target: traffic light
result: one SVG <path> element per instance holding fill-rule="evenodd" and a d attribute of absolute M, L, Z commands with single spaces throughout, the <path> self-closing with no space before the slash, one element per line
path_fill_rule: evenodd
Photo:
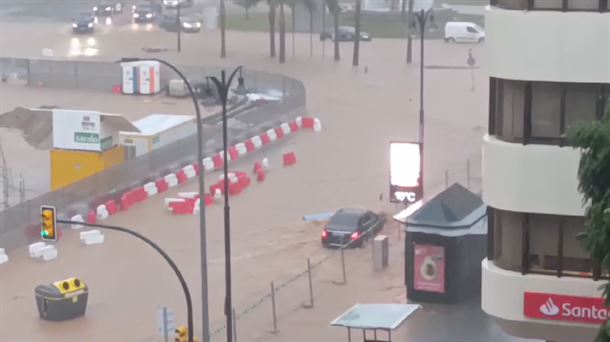
<path fill-rule="evenodd" d="M 179 326 L 175 329 L 176 336 L 175 341 L 176 342 L 189 342 L 188 339 L 188 330 L 187 326 L 183 325 Z M 194 337 L 192 342 L 199 342 L 198 338 Z"/>
<path fill-rule="evenodd" d="M 41 206 L 41 236 L 42 240 L 49 241 L 57 241 L 58 237 L 57 231 L 56 212 L 55 207 L 49 206 Z"/>

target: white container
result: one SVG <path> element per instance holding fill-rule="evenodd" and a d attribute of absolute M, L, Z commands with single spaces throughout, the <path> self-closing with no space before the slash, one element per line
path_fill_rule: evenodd
<path fill-rule="evenodd" d="M 123 94 L 133 94 L 138 92 L 138 83 L 137 76 L 139 75 L 139 71 L 137 69 L 137 65 L 134 63 L 121 63 L 122 71 L 122 90 Z"/>

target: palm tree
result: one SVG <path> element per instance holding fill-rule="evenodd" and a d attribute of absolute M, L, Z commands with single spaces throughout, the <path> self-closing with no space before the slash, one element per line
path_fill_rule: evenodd
<path fill-rule="evenodd" d="M 339 5 L 338 0 L 326 0 L 326 4 L 330 12 L 333 17 L 334 31 L 334 60 L 339 61 L 340 59 L 339 40 L 338 41 L 339 31 L 339 19 L 340 9 Z"/>
<path fill-rule="evenodd" d="M 279 45 L 280 49 L 279 58 L 279 62 L 284 64 L 285 60 L 285 36 L 286 30 L 285 15 L 284 8 L 285 0 L 279 0 L 280 2 L 280 9 L 279 30 L 280 40 Z"/>
<path fill-rule="evenodd" d="M 359 51 L 360 43 L 361 9 L 361 0 L 355 0 L 355 30 L 354 43 L 353 62 L 353 66 L 359 66 Z"/>
<path fill-rule="evenodd" d="M 269 22 L 270 44 L 270 58 L 274 58 L 276 54 L 275 45 L 275 24 L 276 10 L 277 4 L 276 0 L 267 0 L 267 3 L 269 7 L 269 12 L 268 16 Z"/>
<path fill-rule="evenodd" d="M 221 58 L 225 58 L 226 56 L 226 16 L 225 5 L 224 0 L 220 0 L 220 17 L 221 39 Z"/>

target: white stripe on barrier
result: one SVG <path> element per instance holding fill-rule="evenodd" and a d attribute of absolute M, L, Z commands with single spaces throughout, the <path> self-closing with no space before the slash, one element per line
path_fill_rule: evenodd
<path fill-rule="evenodd" d="M 203 166 L 205 171 L 210 171 L 214 169 L 214 163 L 211 157 L 207 157 L 202 160 Z"/>
<path fill-rule="evenodd" d="M 239 143 L 235 145 L 236 150 L 237 150 L 239 155 L 245 155 L 247 153 L 247 149 L 244 143 Z"/>
<path fill-rule="evenodd" d="M 251 138 L 251 140 L 256 149 L 261 148 L 263 144 L 262 145 L 262 141 L 260 137 L 261 136 L 255 136 Z"/>
<path fill-rule="evenodd" d="M 3 264 L 9 261 L 9 259 L 8 254 L 7 256 L 4 248 L 0 248 L 0 264 Z"/>
<path fill-rule="evenodd" d="M 183 199 L 190 199 L 194 198 L 198 196 L 198 192 L 179 192 L 177 196 Z"/>
<path fill-rule="evenodd" d="M 302 126 L 302 117 L 300 116 L 296 118 L 295 121 L 300 129 Z"/>
<path fill-rule="evenodd" d="M 274 141 L 277 140 L 277 135 L 274 129 L 269 129 L 266 133 L 270 140 L 270 141 Z"/>
<path fill-rule="evenodd" d="M 313 128 L 315 132 L 320 132 L 322 130 L 321 121 L 319 119 L 315 118 L 314 120 L 314 124 Z"/>
<path fill-rule="evenodd" d="M 84 222 L 84 219 L 82 215 L 78 214 L 73 216 L 69 219 L 72 221 L 79 222 Z M 71 229 L 79 229 L 83 228 L 83 225 L 77 224 L 72 224 L 71 227 Z"/>
<path fill-rule="evenodd" d="M 109 213 L 105 205 L 103 204 L 101 205 L 99 205 L 96 209 L 97 218 L 101 220 L 105 219 L 109 217 Z"/>
<path fill-rule="evenodd" d="M 291 131 L 290 127 L 288 123 L 282 123 L 280 126 L 280 127 L 285 135 L 287 135 L 291 133 Z"/>

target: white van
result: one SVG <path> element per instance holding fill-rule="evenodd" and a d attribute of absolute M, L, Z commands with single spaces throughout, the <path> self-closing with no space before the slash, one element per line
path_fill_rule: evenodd
<path fill-rule="evenodd" d="M 447 22 L 445 26 L 445 35 L 444 39 L 446 42 L 463 43 L 479 43 L 485 40 L 485 34 L 484 29 L 480 26 L 474 23 L 470 22 Z"/>

